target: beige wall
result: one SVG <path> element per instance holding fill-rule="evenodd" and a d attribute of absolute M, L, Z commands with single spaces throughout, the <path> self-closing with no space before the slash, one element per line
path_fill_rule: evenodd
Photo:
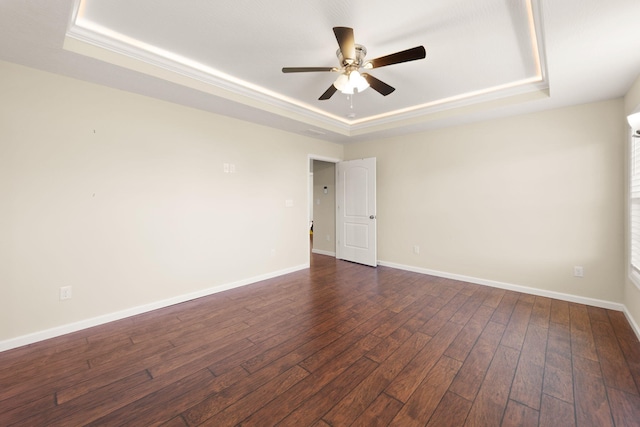
<path fill-rule="evenodd" d="M 10 339 L 158 302 L 305 266 L 309 256 L 307 216 L 309 154 L 341 159 L 343 147 L 336 145 L 11 64 L 0 62 L 0 263 L 0 345 Z M 59 287 L 73 286 L 73 299 L 59 302 Z M 235 163 L 236 173 L 223 173 L 223 163 Z M 285 200 L 293 200 L 294 207 L 285 207 Z"/>
<path fill-rule="evenodd" d="M 384 262 L 619 303 L 623 301 L 624 261 L 624 153 L 623 101 L 614 100 L 450 128 L 406 136 L 345 146 L 345 160 L 377 156 L 378 176 L 378 259 Z M 573 266 L 584 266 L 584 278 L 573 278 Z M 413 253 L 414 244 L 420 246 L 420 254 Z"/>
<path fill-rule="evenodd" d="M 335 164 L 321 161 L 314 161 L 314 189 L 313 193 L 314 213 L 314 229 L 313 250 L 320 253 L 335 255 L 335 219 L 336 215 L 335 204 Z M 323 192 L 325 185 L 327 188 L 327 194 Z"/>
<path fill-rule="evenodd" d="M 628 311 L 636 325 L 636 331 L 639 331 L 640 319 L 640 290 L 627 277 L 625 282 L 624 295 L 624 303 Z M 625 98 L 625 115 L 640 111 L 640 75 L 635 83 L 630 89 Z M 626 153 L 626 165 L 629 165 L 629 155 L 630 151 L 627 148 Z M 629 256 L 627 252 L 625 259 L 625 265 L 628 265 L 627 261 Z M 628 241 L 625 247 L 628 252 L 629 246 Z M 628 193 L 626 195 L 628 198 Z"/>
<path fill-rule="evenodd" d="M 640 291 L 625 278 L 624 193 L 626 129 L 622 122 L 629 105 L 640 105 L 640 79 L 625 98 L 371 142 L 336 145 L 14 65 L 0 62 L 0 245 L 0 346 L 18 337 L 182 297 L 298 268 L 308 263 L 307 184 L 309 154 L 331 158 L 378 157 L 378 252 L 380 261 L 626 304 L 634 319 L 640 319 Z M 62 302 L 58 299 L 59 286 L 73 285 L 73 299 Z M 573 265 L 585 266 L 585 278 L 578 279 L 572 276 Z M 237 173 L 224 174 L 223 163 L 235 163 Z M 316 185 L 323 187 L 323 171 L 314 170 Z M 294 200 L 293 208 L 285 208 L 286 199 Z M 320 207 L 336 211 L 322 199 Z M 420 254 L 413 254 L 413 245 L 420 245 Z"/>

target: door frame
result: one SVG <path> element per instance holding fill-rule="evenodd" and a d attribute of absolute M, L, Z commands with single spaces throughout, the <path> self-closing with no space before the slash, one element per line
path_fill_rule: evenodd
<path fill-rule="evenodd" d="M 316 160 L 334 164 L 335 170 L 337 175 L 337 163 L 342 162 L 344 159 L 312 154 L 308 154 L 307 159 L 307 212 L 306 216 L 308 219 L 310 214 L 309 209 L 309 203 L 313 203 L 313 188 L 310 189 L 310 181 L 311 179 L 310 170 L 311 161 Z M 311 252 L 312 248 L 311 247 L 310 239 L 307 239 L 307 252 L 309 257 L 308 259 L 310 264 Z M 334 217 L 336 214 L 334 211 Z M 334 193 L 334 198 L 336 197 Z"/>

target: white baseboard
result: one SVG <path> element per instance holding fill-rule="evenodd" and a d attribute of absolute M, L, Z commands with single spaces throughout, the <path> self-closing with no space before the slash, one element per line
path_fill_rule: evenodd
<path fill-rule="evenodd" d="M 312 253 L 317 254 L 330 256 L 335 257 L 336 255 L 336 253 L 335 252 L 327 251 L 316 249 L 312 249 Z"/>
<path fill-rule="evenodd" d="M 38 332 L 2 341 L 0 341 L 0 352 L 74 332 L 129 317 L 181 303 L 227 290 L 236 288 L 309 268 L 310 264 L 305 264 L 229 283 L 159 301 L 88 319 L 83 320 Z"/>
<path fill-rule="evenodd" d="M 236 288 L 309 268 L 309 264 L 305 264 L 294 267 L 218 286 L 160 301 L 96 317 L 6 340 L 0 342 L 0 352 L 63 335 L 162 308 L 206 296 L 227 290 Z M 378 261 L 378 265 L 424 274 L 525 293 L 614 310 L 623 312 L 637 336 L 640 340 L 640 328 L 623 304 L 602 300 L 545 290 L 456 274 L 382 261 Z M 335 253 L 313 250 L 313 253 L 335 257 Z"/>
<path fill-rule="evenodd" d="M 640 328 L 639 326 L 631 315 L 625 305 L 624 310 L 624 314 L 635 333 L 638 339 L 639 341 L 640 339 Z"/>
<path fill-rule="evenodd" d="M 603 300 L 552 291 L 495 281 L 439 271 L 382 261 L 378 261 L 378 265 L 409 271 L 429 275 L 461 281 L 525 293 L 540 296 L 571 302 L 593 306 L 618 311 L 622 311 L 628 319 L 631 326 L 640 340 L 640 329 L 637 324 L 631 316 L 624 304 Z"/>

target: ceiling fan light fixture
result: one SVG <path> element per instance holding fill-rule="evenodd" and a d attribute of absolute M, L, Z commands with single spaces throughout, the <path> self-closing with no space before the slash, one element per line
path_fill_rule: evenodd
<path fill-rule="evenodd" d="M 338 90 L 342 92 L 346 88 L 349 83 L 349 79 L 347 75 L 343 73 L 344 74 L 340 74 L 333 84 L 336 88 Z"/>
<path fill-rule="evenodd" d="M 337 90 L 344 94 L 348 95 L 352 95 L 357 90 L 358 94 L 359 93 L 365 90 L 369 87 L 369 83 L 367 81 L 357 70 L 354 70 L 348 73 L 344 73 L 339 76 L 338 77 L 333 84 Z"/>
<path fill-rule="evenodd" d="M 357 88 L 358 93 L 363 91 L 367 89 L 369 86 L 369 84 L 365 78 L 356 70 L 355 70 L 350 73 L 349 78 L 349 82 L 356 90 Z"/>

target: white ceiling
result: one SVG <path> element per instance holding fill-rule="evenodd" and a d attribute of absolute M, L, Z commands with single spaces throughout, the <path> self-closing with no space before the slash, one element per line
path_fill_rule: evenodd
<path fill-rule="evenodd" d="M 0 0 L 0 59 L 13 62 L 330 141 L 343 142 L 384 137 L 473 121 L 613 98 L 623 96 L 640 73 L 640 0 L 407 0 L 383 1 L 206 0 Z M 338 91 L 330 100 L 317 100 L 338 75 L 330 72 L 282 74 L 281 67 L 337 67 L 335 26 L 353 27 L 356 41 L 368 48 L 367 60 L 421 45 L 427 49 L 426 59 L 373 69 L 369 73 L 397 89 L 385 98 L 371 88 L 350 98 Z"/>

